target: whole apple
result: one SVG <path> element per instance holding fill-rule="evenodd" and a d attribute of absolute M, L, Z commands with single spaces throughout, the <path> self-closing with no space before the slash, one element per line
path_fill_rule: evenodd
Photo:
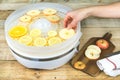
<path fill-rule="evenodd" d="M 107 49 L 109 46 L 109 42 L 107 40 L 103 39 L 100 39 L 96 41 L 96 45 L 100 48 L 103 49 Z"/>

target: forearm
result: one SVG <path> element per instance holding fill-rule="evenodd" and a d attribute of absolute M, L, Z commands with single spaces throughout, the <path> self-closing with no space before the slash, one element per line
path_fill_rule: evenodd
<path fill-rule="evenodd" d="M 106 18 L 120 18 L 120 1 L 119 3 L 109 4 L 111 5 L 99 6 L 90 7 L 88 8 L 89 12 L 89 16 L 103 17 Z"/>
<path fill-rule="evenodd" d="M 112 4 L 108 5 L 100 6 L 95 6 L 84 8 L 83 8 L 76 10 L 70 12 L 66 14 L 66 16 L 64 20 L 64 25 L 65 27 L 74 28 L 77 26 L 78 22 L 90 16 L 100 17 L 105 18 L 120 18 L 120 2 Z"/>

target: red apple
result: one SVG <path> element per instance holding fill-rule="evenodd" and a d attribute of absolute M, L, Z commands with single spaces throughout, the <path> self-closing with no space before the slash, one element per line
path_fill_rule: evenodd
<path fill-rule="evenodd" d="M 103 49 L 107 49 L 109 46 L 109 44 L 107 40 L 103 39 L 100 39 L 96 41 L 96 45 L 100 48 Z"/>

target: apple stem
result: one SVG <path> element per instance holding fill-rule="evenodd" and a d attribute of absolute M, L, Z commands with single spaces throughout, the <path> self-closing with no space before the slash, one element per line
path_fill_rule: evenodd
<path fill-rule="evenodd" d="M 102 43 L 105 43 L 103 42 L 105 41 L 101 40 Z"/>

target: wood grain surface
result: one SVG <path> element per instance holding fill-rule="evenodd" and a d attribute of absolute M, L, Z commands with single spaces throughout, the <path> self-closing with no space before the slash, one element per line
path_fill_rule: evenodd
<path fill-rule="evenodd" d="M 114 77 L 110 77 L 106 75 L 102 72 L 101 74 L 96 77 L 92 77 L 80 71 L 78 71 L 72 68 L 69 63 L 68 63 L 57 69 L 53 70 L 36 70 L 25 68 L 23 65 L 19 64 L 11 54 L 9 50 L 8 45 L 6 43 L 4 35 L 4 29 L 0 29 L 0 35 L 1 33 L 0 40 L 0 80 L 105 80 L 103 79 L 110 80 L 119 80 L 120 78 L 120 76 Z M 83 35 L 80 40 L 81 44 L 80 42 L 80 48 L 85 44 L 88 39 L 89 38 L 95 36 L 100 36 L 109 31 L 113 34 L 113 36 L 111 40 L 114 44 L 116 47 L 115 51 L 116 51 L 120 50 L 120 36 L 119 38 L 120 34 L 119 35 L 120 28 L 82 28 Z M 99 31 L 99 32 L 95 30 L 98 29 Z"/>
<path fill-rule="evenodd" d="M 6 42 L 4 32 L 4 22 L 10 13 L 11 13 L 19 7 L 23 6 L 23 4 L 19 4 L 20 5 L 15 4 L 11 5 L 12 4 L 1 4 L 0 7 L 0 80 L 120 80 L 120 76 L 114 77 L 110 77 L 103 73 L 103 72 L 99 75 L 96 77 L 92 77 L 87 74 L 80 71 L 78 71 L 74 69 L 70 66 L 69 61 L 68 63 L 64 65 L 59 68 L 52 70 L 39 70 L 29 69 L 18 63 L 14 57 L 12 55 L 9 50 L 9 48 Z M 120 49 L 120 19 L 104 19 L 89 17 L 91 18 L 85 19 L 87 20 L 82 21 L 81 27 L 81 31 L 83 34 L 80 40 L 80 47 L 78 48 L 82 49 L 80 48 L 87 42 L 89 38 L 94 37 L 101 37 L 107 32 L 111 32 L 112 34 L 111 42 L 112 40 L 112 42 L 116 47 L 114 51 L 119 51 Z M 66 5 L 73 7 L 73 9 L 75 9 L 79 8 L 79 6 L 83 7 L 84 6 L 89 6 L 94 4 L 79 3 L 77 4 L 67 3 L 63 3 Z M 2 10 L 3 5 L 5 6 Z M 17 7 L 16 8 L 14 7 L 13 6 L 13 5 Z M 13 7 L 8 7 L 8 6 L 12 6 Z M 24 4 L 25 6 L 26 4 L 26 3 Z M 95 5 L 97 5 L 96 3 Z M 77 6 L 74 6 L 75 5 Z"/>

